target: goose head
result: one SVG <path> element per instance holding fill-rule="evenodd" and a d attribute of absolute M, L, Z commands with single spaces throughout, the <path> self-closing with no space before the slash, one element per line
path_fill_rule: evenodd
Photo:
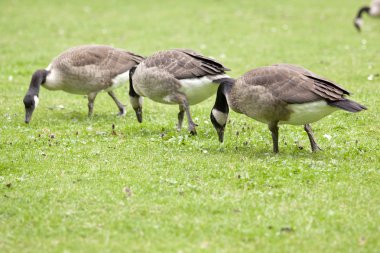
<path fill-rule="evenodd" d="M 231 89 L 232 85 L 234 85 L 235 80 L 231 78 L 227 78 L 222 80 L 220 85 L 218 88 L 215 103 L 211 111 L 210 116 L 211 121 L 218 135 L 220 143 L 224 141 L 224 132 L 228 117 L 229 111 L 229 106 L 226 97 Z"/>
<path fill-rule="evenodd" d="M 213 108 L 211 112 L 210 117 L 212 123 L 218 135 L 219 141 L 222 142 L 224 141 L 224 132 L 228 117 L 228 113 L 222 112 L 215 108 Z"/>
<path fill-rule="evenodd" d="M 354 25 L 358 32 L 362 31 L 361 30 L 361 28 L 363 24 L 363 20 L 360 18 L 356 18 L 354 21 Z"/>
<path fill-rule="evenodd" d="M 39 93 L 40 85 L 45 83 L 46 82 L 46 78 L 49 72 L 50 71 L 44 70 L 37 70 L 33 75 L 30 84 L 29 88 L 23 100 L 23 102 L 25 106 L 25 123 L 29 123 L 31 119 L 33 112 L 38 105 L 39 99 Z"/>
<path fill-rule="evenodd" d="M 28 94 L 24 97 L 23 102 L 25 106 L 25 123 L 29 123 L 32 117 L 32 115 L 35 109 L 38 105 L 39 101 L 39 99 L 38 95 L 32 95 Z"/>
<path fill-rule="evenodd" d="M 131 68 L 129 72 L 129 76 L 130 90 L 129 89 L 130 102 L 135 112 L 136 116 L 137 119 L 139 123 L 142 123 L 143 118 L 142 117 L 142 109 L 143 97 L 139 96 L 135 91 L 133 85 L 133 76 L 137 67 L 136 66 L 132 68 Z"/>

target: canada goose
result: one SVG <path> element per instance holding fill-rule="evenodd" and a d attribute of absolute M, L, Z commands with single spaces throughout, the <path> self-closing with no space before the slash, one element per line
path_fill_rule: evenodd
<path fill-rule="evenodd" d="M 305 69 L 294 65 L 284 64 L 277 64 L 270 66 L 257 68 L 246 73 L 236 80 L 232 79 L 225 79 L 218 88 L 216 100 L 210 115 L 211 120 L 218 134 L 220 142 L 223 142 L 225 128 L 230 106 L 235 112 L 244 114 L 254 119 L 267 124 L 272 134 L 273 146 L 273 152 L 279 153 L 278 142 L 278 124 L 304 125 L 304 129 L 307 133 L 310 141 L 312 151 L 316 151 L 320 149 L 315 141 L 312 130 L 309 124 L 317 121 L 335 111 L 341 109 L 351 112 L 358 112 L 367 108 L 366 107 L 343 97 L 350 93 L 336 84 Z"/>
<path fill-rule="evenodd" d="M 143 60 L 143 57 L 124 50 L 102 45 L 84 45 L 71 48 L 54 58 L 47 68 L 38 70 L 33 74 L 29 88 L 23 100 L 26 113 L 24 122 L 29 123 L 31 119 L 33 111 L 38 106 L 40 85 L 50 90 L 62 90 L 69 93 L 76 94 L 88 95 L 88 115 L 91 116 L 93 112 L 93 105 L 97 94 L 103 90 L 109 94 L 119 108 L 119 115 L 125 115 L 125 108 L 118 100 L 112 90 L 121 86 L 129 79 L 129 70 Z"/>
<path fill-rule="evenodd" d="M 369 16 L 378 17 L 380 16 L 380 0 L 372 0 L 371 5 L 369 6 L 364 6 L 359 9 L 356 17 L 354 21 L 354 24 L 357 30 L 360 32 L 362 27 L 363 23 L 362 17 L 363 13 L 367 13 Z"/>
<path fill-rule="evenodd" d="M 142 61 L 135 69 L 130 72 L 130 102 L 136 113 L 138 121 L 142 123 L 142 97 L 148 97 L 154 101 L 166 104 L 179 104 L 179 108 L 177 130 L 181 129 L 185 111 L 188 119 L 188 127 L 191 134 L 196 135 L 196 125 L 191 118 L 189 106 L 199 103 L 211 96 L 215 93 L 219 85 L 221 79 L 228 77 L 224 72 L 230 70 L 212 59 L 201 55 L 191 50 L 185 49 L 173 49 L 156 53 Z"/>

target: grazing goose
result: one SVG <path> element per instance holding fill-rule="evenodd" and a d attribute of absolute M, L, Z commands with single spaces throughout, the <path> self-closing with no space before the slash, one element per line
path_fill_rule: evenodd
<path fill-rule="evenodd" d="M 119 101 L 112 90 L 119 87 L 127 81 L 129 77 L 129 70 L 143 60 L 143 57 L 124 50 L 102 45 L 84 45 L 69 49 L 55 58 L 46 69 L 37 70 L 32 77 L 29 89 L 26 94 L 23 100 L 26 113 L 25 122 L 29 123 L 31 119 L 33 111 L 38 106 L 40 85 L 50 90 L 62 90 L 69 93 L 76 94 L 88 95 L 88 115 L 91 116 L 93 112 L 93 105 L 97 94 L 103 90 L 109 94 L 119 108 L 119 115 L 125 115 L 125 108 Z"/>
<path fill-rule="evenodd" d="M 371 5 L 362 7 L 359 9 L 356 17 L 354 21 L 354 24 L 357 30 L 360 32 L 362 27 L 363 23 L 362 17 L 363 13 L 366 13 L 370 16 L 375 17 L 380 17 L 380 0 L 372 0 Z"/>
<path fill-rule="evenodd" d="M 201 102 L 215 94 L 221 80 L 228 77 L 224 72 L 230 70 L 212 59 L 201 55 L 191 50 L 185 49 L 172 49 L 174 50 L 163 51 L 156 53 L 142 61 L 135 69 L 130 71 L 130 102 L 136 113 L 138 121 L 142 123 L 142 97 L 148 97 L 154 101 L 166 104 L 179 104 L 179 108 L 177 130 L 181 129 L 185 111 L 188 121 L 188 127 L 191 134 L 196 135 L 196 125 L 191 118 L 189 105 L 193 105 Z"/>
<path fill-rule="evenodd" d="M 301 67 L 287 64 L 279 64 L 255 69 L 248 72 L 236 80 L 232 79 L 225 79 L 219 87 L 217 93 L 215 104 L 210 114 L 211 120 L 218 134 L 220 142 L 223 142 L 225 128 L 230 107 L 236 112 L 244 114 L 254 119 L 267 124 L 272 134 L 273 144 L 273 152 L 279 153 L 278 142 L 278 124 L 304 125 L 304 129 L 307 133 L 310 141 L 312 151 L 316 151 L 320 149 L 315 141 L 312 130 L 309 124 L 317 121 L 335 111 L 341 109 L 351 112 L 358 112 L 367 108 L 353 101 L 344 98 L 344 95 L 349 95 L 349 92 L 332 82 L 309 71 Z"/>

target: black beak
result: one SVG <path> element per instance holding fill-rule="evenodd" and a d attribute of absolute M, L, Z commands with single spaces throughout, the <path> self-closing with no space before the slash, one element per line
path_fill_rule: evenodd
<path fill-rule="evenodd" d="M 134 109 L 136 114 L 137 119 L 139 123 L 142 123 L 142 107 L 136 107 L 138 108 Z"/>
<path fill-rule="evenodd" d="M 224 140 L 224 131 L 225 127 L 224 126 L 216 129 L 219 139 L 219 140 L 222 144 Z"/>
<path fill-rule="evenodd" d="M 354 24 L 358 32 L 361 32 L 361 29 L 359 25 L 355 23 Z"/>
<path fill-rule="evenodd" d="M 30 121 L 31 120 L 34 109 L 35 108 L 25 108 L 26 113 L 25 114 L 25 123 L 27 123 L 27 125 Z"/>

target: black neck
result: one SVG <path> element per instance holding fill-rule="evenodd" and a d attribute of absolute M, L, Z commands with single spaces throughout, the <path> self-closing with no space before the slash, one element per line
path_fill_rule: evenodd
<path fill-rule="evenodd" d="M 135 91 L 133 87 L 133 85 L 132 78 L 134 73 L 136 69 L 136 67 L 134 67 L 130 69 L 129 74 L 129 85 L 130 83 L 129 95 L 132 97 L 137 97 L 139 96 Z"/>
<path fill-rule="evenodd" d="M 367 13 L 368 14 L 370 10 L 371 9 L 367 6 L 362 7 L 360 10 L 359 10 L 356 18 L 361 18 L 363 14 L 363 13 Z"/>
<path fill-rule="evenodd" d="M 30 84 L 27 94 L 28 95 L 38 95 L 39 93 L 40 85 L 46 82 L 46 77 L 49 72 L 46 70 L 37 70 L 33 75 Z"/>
<path fill-rule="evenodd" d="M 229 108 L 226 96 L 230 91 L 235 81 L 234 79 L 230 78 L 220 79 L 220 85 L 218 88 L 217 92 L 216 99 L 213 109 L 215 109 L 219 111 L 224 113 L 228 113 L 229 112 Z"/>

